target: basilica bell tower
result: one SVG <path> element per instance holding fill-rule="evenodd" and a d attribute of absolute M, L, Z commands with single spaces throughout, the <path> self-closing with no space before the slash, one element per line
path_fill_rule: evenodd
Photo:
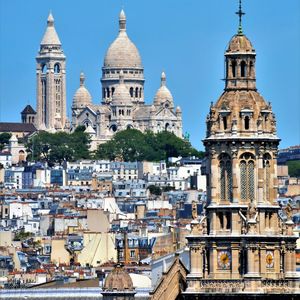
<path fill-rule="evenodd" d="M 225 55 L 225 88 L 221 96 L 211 107 L 206 120 L 207 130 L 204 142 L 206 153 L 205 171 L 207 178 L 207 204 L 203 217 L 193 217 L 191 234 L 187 237 L 190 250 L 190 273 L 187 278 L 187 288 L 184 294 L 184 299 L 194 299 L 195 294 L 216 293 L 233 294 L 238 293 L 294 293 L 299 287 L 299 280 L 296 274 L 295 253 L 297 235 L 293 235 L 293 225 L 291 207 L 287 207 L 284 213 L 280 214 L 280 208 L 277 202 L 277 158 L 279 139 L 276 132 L 276 121 L 270 102 L 266 102 L 256 89 L 255 61 L 256 53 L 251 42 L 242 31 L 242 18 L 243 14 L 240 0 L 238 31 L 229 42 Z"/>
<path fill-rule="evenodd" d="M 40 49 L 36 58 L 37 92 L 37 126 L 39 130 L 55 131 L 64 129 L 66 120 L 66 58 L 63 52 L 60 40 L 54 26 L 54 19 L 51 12 L 48 17 L 46 30 L 40 45 Z"/>

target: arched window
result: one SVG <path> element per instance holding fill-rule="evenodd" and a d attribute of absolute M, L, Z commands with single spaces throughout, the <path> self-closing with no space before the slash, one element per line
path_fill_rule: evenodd
<path fill-rule="evenodd" d="M 42 64 L 42 73 L 45 74 L 47 73 L 47 67 L 45 63 L 43 66 Z"/>
<path fill-rule="evenodd" d="M 170 126 L 169 123 L 166 123 L 165 126 L 165 130 L 168 131 Z"/>
<path fill-rule="evenodd" d="M 244 121 L 244 126 L 245 130 L 249 130 L 250 124 L 250 120 L 249 116 L 245 116 Z"/>
<path fill-rule="evenodd" d="M 105 99 L 106 97 L 106 91 L 104 87 L 102 90 L 102 98 Z"/>
<path fill-rule="evenodd" d="M 138 98 L 139 92 L 138 86 L 137 88 L 136 86 L 135 93 L 135 98 Z"/>
<path fill-rule="evenodd" d="M 106 90 L 106 95 L 108 99 L 110 96 L 110 91 L 108 87 Z"/>
<path fill-rule="evenodd" d="M 264 197 L 266 201 L 270 201 L 270 181 L 271 183 L 270 176 L 270 164 L 271 158 L 270 154 L 266 153 L 268 154 L 264 154 L 263 158 L 263 162 L 264 178 L 265 185 L 264 186 Z"/>
<path fill-rule="evenodd" d="M 254 155 L 250 153 L 244 153 L 240 158 L 240 181 L 241 195 L 241 199 L 244 201 L 253 201 L 255 197 L 255 172 Z"/>
<path fill-rule="evenodd" d="M 112 96 L 113 96 L 115 89 L 116 88 L 112 87 L 112 93 L 111 91 Z"/>
<path fill-rule="evenodd" d="M 22 150 L 20 150 L 19 153 L 19 162 L 25 161 L 25 152 Z"/>
<path fill-rule="evenodd" d="M 114 132 L 118 131 L 117 130 L 117 127 L 114 123 L 112 126 L 111 124 L 110 130 Z"/>
<path fill-rule="evenodd" d="M 130 87 L 130 96 L 133 97 L 134 92 L 133 87 Z"/>
<path fill-rule="evenodd" d="M 142 88 L 140 88 L 139 93 L 139 98 L 142 98 Z"/>
<path fill-rule="evenodd" d="M 57 62 L 54 66 L 54 73 L 58 74 L 59 72 L 60 74 L 60 66 Z"/>
<path fill-rule="evenodd" d="M 222 117 L 223 125 L 223 129 L 226 130 L 227 128 L 227 117 L 225 116 Z"/>
<path fill-rule="evenodd" d="M 232 77 L 236 77 L 236 61 L 232 61 L 231 65 L 232 71 Z"/>
<path fill-rule="evenodd" d="M 220 196 L 221 200 L 233 201 L 232 200 L 232 164 L 231 159 L 229 155 L 224 153 L 220 155 L 219 160 L 220 183 Z"/>
<path fill-rule="evenodd" d="M 245 77 L 246 75 L 246 65 L 245 61 L 242 61 L 240 65 L 241 69 L 241 77 Z"/>
<path fill-rule="evenodd" d="M 253 63 L 251 60 L 249 70 L 249 76 L 252 77 L 253 77 Z"/>

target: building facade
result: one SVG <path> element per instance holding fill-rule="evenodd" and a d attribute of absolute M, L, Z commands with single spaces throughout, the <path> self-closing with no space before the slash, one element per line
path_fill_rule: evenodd
<path fill-rule="evenodd" d="M 286 219 L 281 219 L 277 200 L 277 158 L 279 139 L 276 133 L 276 121 L 271 107 L 258 92 L 256 86 L 255 64 L 256 54 L 251 42 L 242 31 L 241 20 L 243 12 L 239 9 L 240 23 L 238 32 L 230 41 L 225 54 L 225 65 L 226 71 L 225 90 L 215 104 L 211 105 L 207 120 L 207 133 L 204 142 L 207 157 L 206 168 L 208 197 L 205 216 L 198 218 L 195 211 L 191 234 L 187 237 L 190 250 L 190 272 L 187 276 L 187 287 L 183 294 L 183 299 L 195 299 L 195 295 L 202 295 L 222 293 L 226 294 L 245 293 L 247 299 L 253 294 L 292 294 L 299 290 L 299 279 L 296 273 L 295 249 L 297 236 L 293 235 L 293 225 L 291 208 L 285 209 Z"/>
<path fill-rule="evenodd" d="M 165 130 L 172 132 L 179 137 L 182 137 L 182 113 L 180 107 L 175 108 L 172 94 L 167 87 L 165 72 L 161 73 L 161 85 L 157 91 L 152 104 L 145 104 L 144 95 L 144 70 L 138 49 L 129 38 L 126 31 L 126 16 L 122 9 L 119 18 L 119 33 L 117 37 L 109 47 L 104 58 L 101 81 L 102 87 L 102 103 L 93 103 L 91 94 L 85 86 L 85 77 L 83 73 L 80 74 L 80 85 L 73 98 L 72 105 L 72 119 L 70 124 L 66 117 L 66 58 L 63 52 L 61 43 L 55 29 L 53 17 L 51 13 L 48 18 L 46 31 L 40 46 L 40 50 L 36 58 L 37 64 L 37 125 L 39 129 L 51 131 L 62 130 L 73 131 L 77 126 L 84 125 L 92 140 L 91 150 L 94 150 L 98 144 L 109 141 L 116 132 L 130 128 L 138 129 L 143 132 L 149 130 L 156 133 Z"/>

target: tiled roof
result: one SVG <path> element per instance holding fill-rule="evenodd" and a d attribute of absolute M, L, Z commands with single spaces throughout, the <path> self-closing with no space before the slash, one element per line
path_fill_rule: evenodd
<path fill-rule="evenodd" d="M 36 111 L 30 106 L 32 105 L 27 105 L 21 113 L 22 114 L 36 114 Z"/>
<path fill-rule="evenodd" d="M 26 123 L 20 123 L 4 122 L 0 122 L 0 133 L 5 132 L 33 132 L 37 131 L 36 127 L 32 124 Z"/>

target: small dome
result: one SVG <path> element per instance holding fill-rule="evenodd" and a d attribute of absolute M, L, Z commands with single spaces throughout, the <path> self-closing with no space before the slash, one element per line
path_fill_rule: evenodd
<path fill-rule="evenodd" d="M 119 83 L 116 87 L 112 97 L 112 102 L 111 104 L 116 106 L 119 105 L 132 105 L 130 94 L 124 82 L 124 77 L 123 72 L 121 69 L 119 76 Z"/>
<path fill-rule="evenodd" d="M 85 87 L 84 84 L 85 78 L 84 73 L 81 73 L 80 76 L 80 87 L 79 87 L 74 95 L 73 100 L 73 107 L 84 107 L 87 105 L 92 103 L 91 98 L 91 96 L 89 92 Z"/>
<path fill-rule="evenodd" d="M 180 106 L 177 106 L 176 109 L 176 113 L 181 113 L 182 112 Z"/>
<path fill-rule="evenodd" d="M 124 11 L 122 10 L 119 17 L 119 35 L 110 46 L 107 51 L 105 56 L 104 63 L 104 68 L 123 68 L 121 69 L 130 68 L 142 68 L 141 58 L 138 50 L 132 42 L 127 35 L 126 30 L 126 17 Z"/>
<path fill-rule="evenodd" d="M 130 276 L 124 269 L 121 265 L 118 264 L 108 275 L 105 280 L 104 286 L 103 289 L 105 291 L 133 291 L 134 289 L 132 280 Z"/>
<path fill-rule="evenodd" d="M 241 52 L 245 53 L 246 52 L 255 53 L 255 51 L 250 41 L 245 35 L 241 34 L 238 34 L 233 36 L 229 43 L 228 48 L 226 51 L 226 53 L 230 53 Z"/>
<path fill-rule="evenodd" d="M 172 108 L 174 107 L 173 102 L 173 97 L 171 93 L 167 87 L 166 86 L 166 76 L 164 72 L 162 72 L 161 77 L 161 85 L 156 94 L 154 98 L 154 105 L 159 106 L 168 101 L 170 102 L 170 107 Z"/>

